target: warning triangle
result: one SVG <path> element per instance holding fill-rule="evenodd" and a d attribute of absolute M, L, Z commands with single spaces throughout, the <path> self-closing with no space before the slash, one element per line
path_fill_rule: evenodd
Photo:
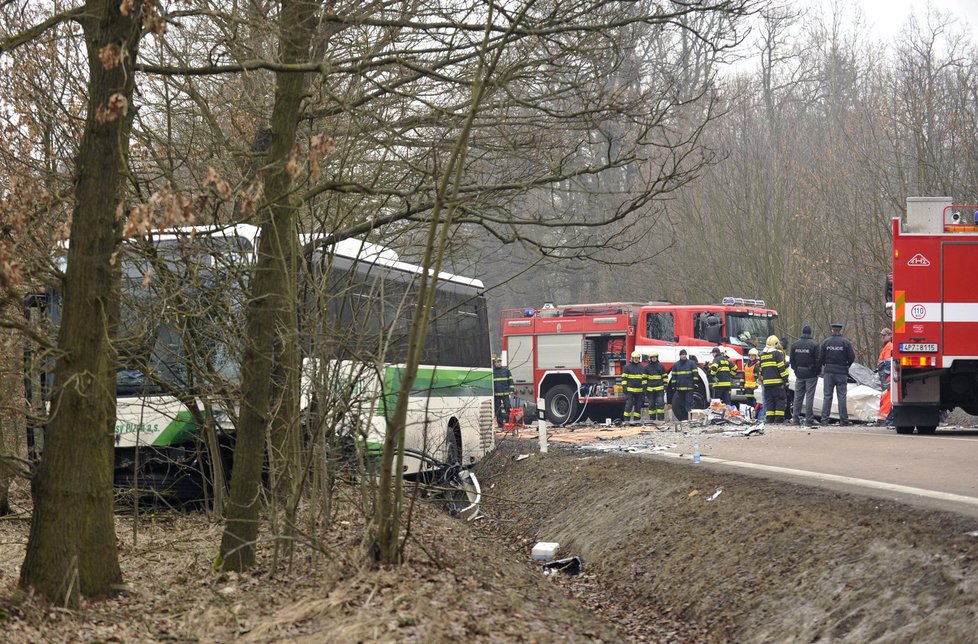
<path fill-rule="evenodd" d="M 907 266 L 930 266 L 930 261 L 925 257 L 922 254 L 918 253 L 907 262 Z"/>

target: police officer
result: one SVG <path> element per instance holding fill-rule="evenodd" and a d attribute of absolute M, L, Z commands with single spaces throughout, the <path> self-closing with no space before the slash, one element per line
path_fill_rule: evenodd
<path fill-rule="evenodd" d="M 649 356 L 649 361 L 645 368 L 646 380 L 646 391 L 649 408 L 650 420 L 663 421 L 665 418 L 665 392 L 666 372 L 664 366 L 658 359 L 658 352 L 652 352 Z"/>
<path fill-rule="evenodd" d="M 829 423 L 834 389 L 838 399 L 840 425 L 845 426 L 851 425 L 848 415 L 847 406 L 847 384 L 849 368 L 855 359 L 854 350 L 849 340 L 842 335 L 843 329 L 843 324 L 834 322 L 831 326 L 831 335 L 822 342 L 820 348 L 820 360 L 823 376 L 823 402 L 821 420 L 823 426 Z"/>
<path fill-rule="evenodd" d="M 760 352 L 758 366 L 759 378 L 764 390 L 765 421 L 774 424 L 784 423 L 787 401 L 788 369 L 783 352 L 778 348 L 779 342 L 777 336 L 772 335 L 767 338 L 764 350 Z"/>
<path fill-rule="evenodd" d="M 803 418 L 805 426 L 814 424 L 813 408 L 815 391 L 818 377 L 819 345 L 812 338 L 812 329 L 810 325 L 805 325 L 802 329 L 801 338 L 792 345 L 789 354 L 789 365 L 794 371 L 796 379 L 795 384 L 793 417 L 792 425 L 802 425 Z"/>
<path fill-rule="evenodd" d="M 503 366 L 501 357 L 493 355 L 493 383 L 495 406 L 495 413 L 498 426 L 501 430 L 505 424 L 509 419 L 511 406 L 510 397 L 514 391 L 514 385 L 512 375 L 509 369 Z"/>
<path fill-rule="evenodd" d="M 730 405 L 731 399 L 731 388 L 734 374 L 736 369 L 722 349 L 718 347 L 714 347 L 712 351 L 713 355 L 713 359 L 709 366 L 709 374 L 711 379 L 713 390 L 713 397 L 719 399 L 726 405 Z"/>
<path fill-rule="evenodd" d="M 683 421 L 688 420 L 688 415 L 692 408 L 693 396 L 696 375 L 698 370 L 696 362 L 689 359 L 685 348 L 679 351 L 679 360 L 674 363 L 670 371 L 670 386 L 673 391 L 672 406 L 676 420 Z"/>
<path fill-rule="evenodd" d="M 641 420 L 641 412 L 645 398 L 646 380 L 645 369 L 641 363 L 641 353 L 633 350 L 630 361 L 622 370 L 622 385 L 625 395 L 624 422 L 637 422 Z"/>

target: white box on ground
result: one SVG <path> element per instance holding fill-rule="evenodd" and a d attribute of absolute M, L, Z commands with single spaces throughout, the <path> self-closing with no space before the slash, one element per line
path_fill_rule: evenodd
<path fill-rule="evenodd" d="M 559 543 L 555 542 L 537 542 L 532 549 L 532 560 L 550 560 L 555 557 L 559 549 Z"/>

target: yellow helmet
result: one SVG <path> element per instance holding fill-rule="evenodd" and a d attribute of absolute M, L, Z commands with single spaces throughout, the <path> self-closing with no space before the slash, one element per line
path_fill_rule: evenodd
<path fill-rule="evenodd" d="M 772 335 L 767 338 L 766 343 L 766 347 L 776 347 L 779 342 L 778 336 Z"/>

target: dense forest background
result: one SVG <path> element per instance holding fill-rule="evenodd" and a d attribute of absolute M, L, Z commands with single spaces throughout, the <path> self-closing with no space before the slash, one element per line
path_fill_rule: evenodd
<path fill-rule="evenodd" d="M 340 411 L 354 399 L 323 378 L 321 409 L 311 429 L 300 408 L 301 345 L 311 327 L 322 331 L 314 363 L 331 364 L 337 346 L 357 350 L 357 329 L 299 324 L 296 285 L 313 240 L 363 239 L 387 246 L 419 265 L 417 298 L 397 304 L 409 321 L 405 374 L 385 426 L 378 484 L 364 486 L 362 556 L 372 563 L 401 563 L 410 510 L 393 467 L 403 457 L 407 404 L 434 306 L 432 275 L 445 270 L 486 282 L 493 321 L 501 310 L 571 302 L 632 301 L 715 302 L 728 295 L 763 299 L 779 312 L 786 344 L 808 323 L 823 337 L 830 322 L 843 321 L 862 361 L 873 363 L 877 329 L 887 322 L 883 301 L 891 222 L 911 196 L 947 196 L 958 204 L 978 203 L 978 54 L 970 31 L 953 16 L 933 11 L 912 17 L 892 42 L 876 39 L 840 1 L 820 14 L 762 0 L 664 0 L 428 1 L 216 0 L 0 0 L 0 328 L 0 453 L 0 512 L 6 511 L 5 482 L 16 473 L 32 480 L 33 518 L 20 585 L 65 606 L 110 592 L 120 583 L 111 482 L 117 379 L 122 351 L 119 253 L 123 243 L 172 226 L 252 224 L 262 230 L 242 303 L 242 324 L 220 340 L 240 353 L 240 381 L 215 396 L 240 416 L 234 426 L 234 464 L 226 503 L 215 498 L 214 515 L 227 521 L 215 568 L 243 571 L 257 564 L 258 525 L 271 525 L 274 562 L 288 560 L 306 519 L 314 531 L 332 521 L 335 471 L 306 477 L 326 464 L 307 444 L 328 446 L 340 429 L 366 437 L 370 422 L 344 429 Z M 24 461 L 25 403 L 22 386 L 27 348 L 55 366 L 49 407 L 35 407 L 46 423 L 43 455 L 37 463 Z M 24 298 L 47 287 L 61 291 L 65 305 L 56 334 L 24 320 Z M 164 301 L 173 317 L 188 321 L 199 309 L 174 307 L 191 285 L 182 284 Z M 385 363 L 385 341 L 354 362 L 374 368 Z M 66 264 L 53 261 L 52 251 L 70 237 Z M 216 417 L 207 406 L 197 414 L 203 426 Z"/>
<path fill-rule="evenodd" d="M 690 73 L 708 77 L 717 116 L 704 127 L 701 140 L 708 163 L 680 187 L 646 206 L 627 232 L 628 244 L 596 250 L 587 257 L 563 258 L 558 247 L 547 260 L 519 246 L 492 254 L 500 261 L 484 263 L 477 272 L 493 287 L 490 301 L 498 308 L 538 307 L 544 303 L 666 300 L 678 303 L 716 302 L 725 295 L 762 298 L 781 315 L 780 334 L 793 340 L 803 324 L 813 324 L 816 338 L 828 335 L 830 322 L 843 321 L 862 361 L 875 361 L 878 328 L 889 321 L 883 305 L 884 277 L 889 272 L 890 220 L 904 212 L 907 196 L 950 196 L 957 205 L 978 203 L 978 53 L 972 35 L 951 15 L 934 13 L 910 19 L 897 39 L 883 43 L 853 20 L 852 9 L 839 8 L 836 14 L 813 15 L 783 10 L 763 11 L 740 59 L 722 66 L 715 61 Z M 551 213 L 599 211 L 603 206 L 595 191 L 564 185 L 519 207 L 559 204 Z M 513 266 L 535 267 L 514 277 Z M 607 234 L 576 230 L 564 235 Z"/>

